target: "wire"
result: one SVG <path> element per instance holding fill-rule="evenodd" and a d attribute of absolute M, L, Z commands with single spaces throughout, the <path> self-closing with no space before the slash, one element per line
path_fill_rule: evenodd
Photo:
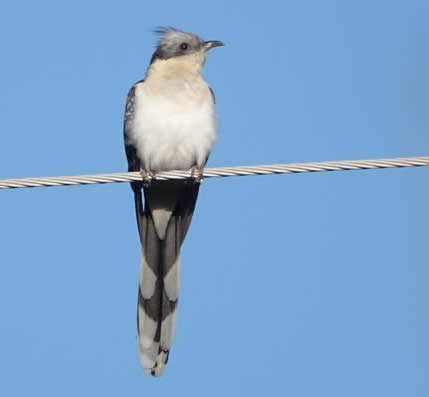
<path fill-rule="evenodd" d="M 353 170 L 429 166 L 429 156 L 423 157 L 411 157 L 365 160 L 335 161 L 280 164 L 251 166 L 238 166 L 228 167 L 206 168 L 203 174 L 204 178 L 238 176 L 299 173 Z M 61 186 L 115 183 L 135 181 L 141 181 L 142 178 L 139 172 L 126 172 L 124 173 L 116 173 L 87 175 L 31 178 L 11 179 L 0 179 L 0 189 Z M 191 171 L 170 171 L 157 173 L 154 179 L 158 180 L 179 179 L 185 179 L 191 176 Z"/>

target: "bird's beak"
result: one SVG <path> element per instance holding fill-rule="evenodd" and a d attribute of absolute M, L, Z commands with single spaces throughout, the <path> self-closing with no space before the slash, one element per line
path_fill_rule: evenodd
<path fill-rule="evenodd" d="M 204 44 L 204 48 L 207 50 L 217 47 L 222 46 L 224 46 L 224 43 L 220 41 L 206 41 Z"/>

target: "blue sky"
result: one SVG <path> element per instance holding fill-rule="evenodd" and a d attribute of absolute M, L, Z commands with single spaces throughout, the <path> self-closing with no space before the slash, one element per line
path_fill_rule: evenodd
<path fill-rule="evenodd" d="M 176 339 L 166 372 L 160 380 L 144 376 L 139 366 L 135 330 L 139 248 L 130 187 L 126 184 L 0 191 L 0 314 L 0 394 L 7 396 L 41 395 L 46 396 L 135 396 L 174 393 L 190 396 L 246 395 L 337 396 L 427 396 L 429 392 L 428 294 L 429 236 L 429 168 L 402 169 L 219 179 L 207 180 L 203 185 L 194 219 L 182 252 L 182 282 Z M 428 1 L 324 1 L 206 2 L 80 1 L 4 1 L 0 7 L 1 60 L 0 69 L 0 178 L 111 172 L 126 170 L 122 138 L 122 119 L 128 87 L 143 77 L 156 40 L 150 30 L 159 25 L 172 25 L 227 44 L 209 54 L 204 75 L 216 93 L 220 138 L 207 166 L 218 166 L 429 155 Z"/>

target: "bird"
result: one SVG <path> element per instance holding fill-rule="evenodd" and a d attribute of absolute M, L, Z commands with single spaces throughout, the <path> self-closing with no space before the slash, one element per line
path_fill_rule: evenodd
<path fill-rule="evenodd" d="M 124 142 L 129 171 L 140 172 L 142 180 L 130 182 L 134 197 L 138 230 L 142 248 L 137 309 L 137 334 L 140 362 L 145 374 L 160 377 L 164 372 L 175 333 L 180 274 L 180 249 L 188 230 L 195 207 L 205 165 L 217 138 L 217 127 L 215 111 L 215 95 L 201 75 L 208 51 L 225 44 L 216 40 L 205 41 L 196 35 L 172 27 L 161 27 L 154 31 L 159 38 L 144 79 L 134 84 L 129 91 L 126 101 L 124 123 Z M 170 170 L 191 170 L 190 178 L 182 180 L 156 180 L 157 172 Z"/>

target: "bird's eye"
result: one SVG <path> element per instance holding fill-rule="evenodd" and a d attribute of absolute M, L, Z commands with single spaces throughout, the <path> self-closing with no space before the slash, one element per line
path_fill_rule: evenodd
<path fill-rule="evenodd" d="M 180 44 L 180 49 L 184 50 L 188 49 L 188 44 L 185 42 L 184 42 Z"/>

